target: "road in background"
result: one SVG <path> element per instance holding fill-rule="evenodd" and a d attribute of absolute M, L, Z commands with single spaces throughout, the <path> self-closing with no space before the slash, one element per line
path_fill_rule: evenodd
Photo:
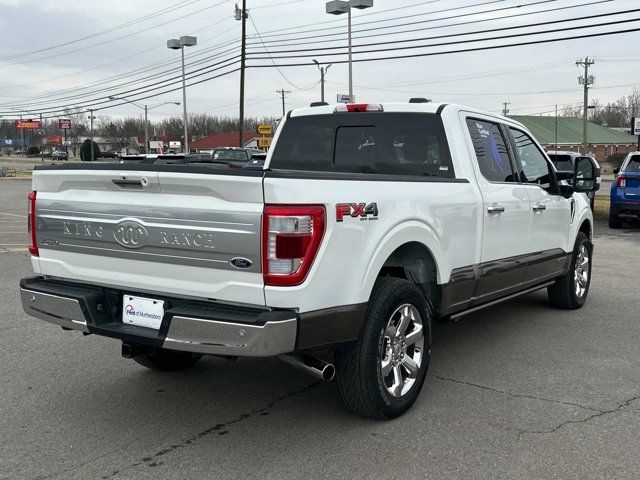
<path fill-rule="evenodd" d="M 413 409 L 397 420 L 384 422 L 366 420 L 346 412 L 338 397 L 335 384 L 320 383 L 276 359 L 242 359 L 232 363 L 208 356 L 189 372 L 155 373 L 121 357 L 119 341 L 67 331 L 23 314 L 18 295 L 19 278 L 32 274 L 27 254 L 0 252 L 0 304 L 2 308 L 0 344 L 0 479 L 100 479 L 215 478 L 219 479 L 430 478 L 635 478 L 640 468 L 640 457 L 634 453 L 640 429 L 640 328 L 635 290 L 628 285 L 640 269 L 640 229 L 609 230 L 604 220 L 597 221 L 593 278 L 588 304 L 582 310 L 562 311 L 551 308 L 543 291 L 467 316 L 457 323 L 435 324 L 431 364 L 425 387 Z M 28 182 L 0 181 L 1 211 L 24 215 Z"/>
<path fill-rule="evenodd" d="M 25 252 L 28 245 L 27 220 L 27 196 L 31 186 L 31 180 L 10 180 L 0 180 L 0 252 Z"/>

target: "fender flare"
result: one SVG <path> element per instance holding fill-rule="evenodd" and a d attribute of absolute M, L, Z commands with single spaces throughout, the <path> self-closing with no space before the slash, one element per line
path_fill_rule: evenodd
<path fill-rule="evenodd" d="M 437 284 L 448 283 L 451 271 L 449 264 L 445 256 L 436 230 L 428 224 L 420 220 L 412 219 L 392 227 L 382 238 L 373 252 L 360 288 L 368 299 L 379 273 L 386 261 L 394 251 L 405 244 L 414 242 L 424 245 L 430 253 L 435 263 L 436 268 Z"/>

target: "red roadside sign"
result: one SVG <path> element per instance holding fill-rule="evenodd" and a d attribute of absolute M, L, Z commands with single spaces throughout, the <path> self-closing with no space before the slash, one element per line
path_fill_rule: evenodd
<path fill-rule="evenodd" d="M 63 137 L 60 135 L 52 135 L 50 136 L 45 136 L 44 141 L 45 145 L 62 145 L 63 141 L 62 143 Z"/>
<path fill-rule="evenodd" d="M 42 125 L 41 121 L 37 120 L 16 120 L 15 123 L 15 128 L 22 129 L 41 129 Z"/>
<path fill-rule="evenodd" d="M 58 121 L 60 130 L 61 129 L 71 129 L 71 120 L 69 119 L 59 119 Z"/>

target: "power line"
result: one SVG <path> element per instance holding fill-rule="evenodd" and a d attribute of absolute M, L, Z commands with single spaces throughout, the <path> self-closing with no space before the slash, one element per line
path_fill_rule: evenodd
<path fill-rule="evenodd" d="M 576 35 L 567 37 L 528 41 L 508 44 L 484 46 L 472 48 L 453 50 L 402 55 L 356 59 L 353 60 L 354 63 L 367 62 L 371 62 L 387 60 L 396 60 L 410 58 L 417 58 L 462 53 L 466 53 L 497 49 L 550 43 L 554 43 L 571 40 L 590 38 L 630 33 L 640 31 L 640 28 L 633 28 L 624 30 L 595 33 L 590 33 L 582 35 Z M 288 63 L 284 64 L 278 64 L 279 67 L 287 67 L 308 66 L 308 63 Z M 272 65 L 259 64 L 250 66 L 253 68 L 267 68 Z M 333 60 L 332 63 L 339 64 L 347 63 L 347 60 Z"/>
<path fill-rule="evenodd" d="M 398 35 L 416 32 L 422 32 L 426 30 L 433 30 L 495 21 L 497 18 L 480 18 L 482 19 L 433 26 L 425 28 L 424 27 L 366 35 L 362 35 L 353 37 L 354 40 L 393 35 Z M 504 15 L 498 18 L 502 21 L 506 19 L 555 12 L 563 10 L 586 7 L 604 3 L 608 3 L 615 0 L 596 0 L 589 3 L 585 3 L 521 13 L 508 15 Z M 274 43 L 287 41 L 286 39 L 264 43 L 277 48 L 283 46 L 323 44 L 343 41 L 343 38 L 331 39 L 327 39 L 322 35 L 315 35 L 317 36 L 303 37 L 299 38 L 321 38 L 319 40 L 304 42 L 291 42 L 284 45 L 274 45 Z M 505 10 L 501 9 L 487 10 L 483 12 L 475 12 L 436 19 L 426 20 L 420 23 L 428 23 L 441 20 L 456 18 L 461 18 L 480 14 L 493 13 L 499 10 Z M 359 32 L 366 32 L 371 31 L 371 29 L 364 29 Z M 532 3 L 527 6 L 535 5 L 538 3 Z M 566 21 L 576 20 L 575 18 Z M 404 24 L 396 26 L 406 26 Z M 516 7 L 506 7 L 509 8 L 518 8 Z M 546 0 L 541 3 L 546 3 Z M 255 43 L 253 45 L 259 45 Z"/>
<path fill-rule="evenodd" d="M 485 41 L 504 40 L 504 39 L 570 31 L 583 29 L 616 25 L 627 23 L 640 21 L 640 18 L 627 19 L 588 25 L 581 25 L 530 32 L 516 33 L 507 35 L 479 38 L 481 39 L 470 39 L 436 43 L 432 44 L 363 50 L 354 52 L 360 54 L 408 50 L 422 48 L 437 47 Z M 414 40 L 406 40 L 409 42 L 445 38 L 473 35 L 515 29 L 528 28 L 530 27 L 561 22 L 572 21 L 572 19 L 568 20 L 563 20 L 511 27 L 505 27 L 494 29 L 471 32 L 467 32 L 429 37 L 425 37 Z M 338 48 L 343 49 L 346 47 L 328 47 L 324 48 L 305 49 L 290 51 L 279 51 L 270 53 L 308 52 L 312 52 L 303 54 L 278 56 L 269 54 L 269 59 L 283 59 L 307 57 L 330 56 L 341 55 L 341 52 L 335 53 L 316 53 L 324 50 Z M 356 48 L 369 47 L 386 44 L 402 43 L 406 41 L 398 41 L 396 42 L 389 42 L 362 44 L 354 47 Z M 596 17 L 607 16 L 640 11 L 640 9 L 635 9 L 619 13 L 617 12 L 597 15 L 591 17 Z M 264 59 L 264 57 L 259 57 L 254 53 L 251 59 Z"/>
<path fill-rule="evenodd" d="M 118 59 L 81 70 L 57 76 L 26 83 L 14 84 L 4 84 L 3 87 L 17 87 L 22 89 L 26 87 L 83 74 L 93 70 L 116 64 L 128 59 L 165 47 L 164 45 L 156 45 L 156 46 L 143 50 L 137 52 L 128 56 L 120 57 Z M 160 65 L 168 65 L 179 61 L 171 58 L 171 60 L 144 65 L 128 72 L 96 81 L 100 81 L 113 78 L 119 78 L 123 75 L 130 73 L 147 70 Z M 194 34 L 205 29 L 212 27 L 229 20 L 229 18 L 225 18 L 204 27 L 193 31 Z M 201 45 L 211 40 L 216 39 L 234 29 L 230 28 L 214 36 L 199 43 Z M 184 56 L 188 59 L 200 55 L 204 52 L 211 51 L 211 47 L 204 50 L 200 50 L 189 55 Z M 61 91 L 73 91 L 91 84 L 86 84 L 81 86 L 77 86 Z M 39 98 L 40 95 L 33 97 L 18 97 L 21 98 Z M 236 42 L 234 41 L 223 45 L 227 45 Z"/>
<path fill-rule="evenodd" d="M 404 16 L 379 20 L 372 22 L 361 22 L 353 24 L 356 27 L 372 23 L 377 23 L 396 20 L 405 20 L 400 24 L 377 27 L 371 27 L 361 30 L 353 30 L 352 33 L 359 33 L 365 31 L 369 31 L 392 28 L 399 26 L 404 26 L 435 21 L 452 18 L 457 18 L 457 16 L 446 17 L 424 21 L 412 22 L 406 23 L 406 15 Z M 315 29 L 309 29 L 303 32 L 287 34 L 273 35 L 263 34 L 261 39 L 267 39 L 271 37 L 290 35 L 296 35 L 300 33 L 325 32 L 321 35 L 295 38 L 292 37 L 288 40 L 297 40 L 309 38 L 330 37 L 328 36 L 344 35 L 343 26 L 337 26 L 335 27 L 327 27 Z M 417 17 L 460 10 L 475 7 L 504 2 L 506 0 L 491 0 L 471 5 L 461 6 L 411 15 Z M 461 14 L 461 16 L 465 16 L 489 13 L 516 8 L 519 6 L 510 6 L 492 10 L 480 12 Z M 559 0 L 540 0 L 527 6 L 558 1 Z M 339 29 L 342 31 L 335 33 L 325 33 L 329 30 L 334 30 Z M 271 40 L 274 42 L 279 40 Z"/>
<path fill-rule="evenodd" d="M 18 65 L 51 59 L 77 52 L 108 44 L 143 33 L 150 30 L 164 26 L 161 24 L 157 24 L 146 28 L 108 40 L 74 49 L 42 57 L 16 62 L 5 63 L 5 65 Z M 193 12 L 179 17 L 173 18 L 172 21 L 173 22 L 189 17 L 229 2 L 230 0 L 223 0 L 215 4 Z"/>
<path fill-rule="evenodd" d="M 0 57 L 0 61 L 8 59 L 25 57 L 33 54 L 40 53 L 87 40 L 93 38 L 125 28 L 132 25 L 146 21 L 169 12 L 173 12 L 178 9 L 186 7 L 203 0 L 183 0 L 162 9 L 124 23 L 89 35 L 65 42 L 34 50 Z"/>

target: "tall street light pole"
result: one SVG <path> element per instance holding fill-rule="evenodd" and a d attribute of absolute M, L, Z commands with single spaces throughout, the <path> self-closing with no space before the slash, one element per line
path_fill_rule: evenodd
<path fill-rule="evenodd" d="M 245 80 L 246 58 L 246 21 L 248 14 L 246 7 L 246 0 L 242 0 L 242 8 L 240 9 L 236 3 L 235 9 L 235 19 L 242 22 L 241 55 L 240 80 L 239 118 L 239 147 L 243 147 L 244 141 L 244 126 L 245 122 L 244 115 Z"/>
<path fill-rule="evenodd" d="M 126 102 L 131 104 L 143 110 L 144 110 L 144 122 L 145 144 L 145 153 L 148 154 L 150 149 L 149 150 L 148 119 L 148 110 L 169 104 L 180 105 L 180 102 L 164 102 L 149 108 L 148 104 L 140 105 L 128 99 L 123 97 L 109 96 L 109 100 L 118 100 Z"/>
<path fill-rule="evenodd" d="M 188 115 L 187 111 L 186 88 L 185 61 L 184 48 L 197 45 L 197 38 L 193 36 L 182 36 L 178 39 L 171 39 L 167 41 L 167 48 L 175 50 L 181 50 L 182 74 L 183 102 L 183 112 L 184 120 L 183 118 L 184 130 L 184 153 L 189 153 L 188 138 Z"/>
<path fill-rule="evenodd" d="M 332 64 L 327 65 L 323 67 L 316 59 L 311 60 L 314 62 L 320 71 L 321 77 L 321 101 L 324 102 L 325 100 L 325 77 L 328 70 L 332 65 Z"/>
<path fill-rule="evenodd" d="M 363 9 L 369 8 L 373 6 L 373 0 L 334 0 L 326 3 L 326 13 L 337 15 L 348 13 L 348 60 L 349 82 L 349 100 L 352 104 L 355 100 L 353 93 L 353 82 L 352 59 L 352 8 Z"/>

